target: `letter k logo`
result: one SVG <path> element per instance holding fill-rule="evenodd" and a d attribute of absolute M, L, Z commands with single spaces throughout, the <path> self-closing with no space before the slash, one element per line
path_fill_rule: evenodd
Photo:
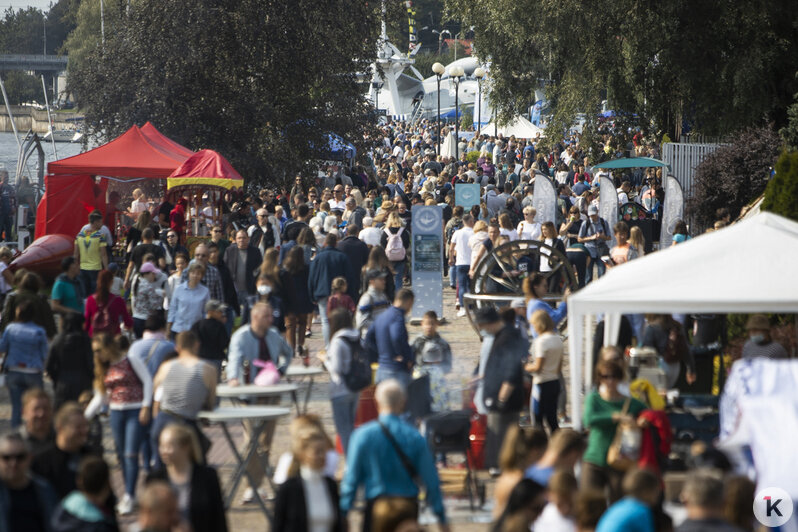
<path fill-rule="evenodd" d="M 782 515 L 781 511 L 778 508 L 779 503 L 781 503 L 782 499 L 778 499 L 774 502 L 772 502 L 772 498 L 769 496 L 765 496 L 764 499 L 766 502 L 766 516 L 770 517 L 774 511 L 777 515 L 781 517 Z"/>

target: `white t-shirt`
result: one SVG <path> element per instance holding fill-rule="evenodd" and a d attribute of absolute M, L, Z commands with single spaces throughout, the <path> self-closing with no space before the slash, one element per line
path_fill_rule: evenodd
<path fill-rule="evenodd" d="M 468 242 L 468 246 L 471 250 L 469 261 L 470 266 L 475 266 L 474 261 L 477 255 L 482 244 L 488 237 L 487 231 L 481 231 L 471 235 Z"/>
<path fill-rule="evenodd" d="M 554 503 L 548 503 L 538 518 L 534 523 L 532 527 L 532 532 L 576 532 L 576 527 L 573 520 L 562 515 Z"/>
<path fill-rule="evenodd" d="M 148 209 L 148 204 L 145 199 L 144 201 L 140 200 L 134 200 L 131 204 L 131 212 L 135 214 L 136 213 L 140 213 Z"/>
<path fill-rule="evenodd" d="M 548 256 L 550 255 L 550 249 L 541 247 L 540 252 L 541 256 L 540 259 L 539 272 L 547 272 L 551 271 L 551 267 L 548 260 Z M 554 247 L 554 239 L 546 239 L 542 242 L 549 246 Z"/>
<path fill-rule="evenodd" d="M 510 240 L 508 241 L 513 241 L 518 240 L 518 235 L 517 231 L 513 229 L 509 229 L 501 228 L 500 230 L 500 234 L 501 236 L 505 236 Z"/>
<path fill-rule="evenodd" d="M 345 200 L 336 201 L 335 199 L 334 199 L 327 200 L 331 210 L 333 210 L 337 209 L 342 210 L 342 211 L 346 209 L 345 202 Z"/>
<path fill-rule="evenodd" d="M 517 230 L 518 238 L 522 240 L 540 240 L 542 231 L 541 228 L 541 224 L 537 222 L 529 223 L 523 220 L 518 224 Z"/>
<path fill-rule="evenodd" d="M 533 356 L 536 358 L 545 358 L 540 372 L 533 375 L 533 384 L 539 384 L 559 379 L 559 374 L 558 370 L 563 356 L 564 346 L 560 337 L 554 333 L 548 332 L 537 337 L 533 343 Z"/>
<path fill-rule="evenodd" d="M 472 249 L 469 244 L 470 240 L 473 235 L 473 228 L 465 226 L 455 231 L 452 235 L 451 240 L 455 245 L 455 254 L 456 252 L 455 263 L 458 266 L 470 266 Z"/>
<path fill-rule="evenodd" d="M 626 192 L 624 192 L 620 187 L 618 190 L 617 188 L 618 199 L 619 205 L 623 205 L 629 202 L 628 196 Z"/>

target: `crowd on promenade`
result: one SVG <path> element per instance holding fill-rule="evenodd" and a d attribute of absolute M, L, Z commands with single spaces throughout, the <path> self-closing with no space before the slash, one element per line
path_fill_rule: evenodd
<path fill-rule="evenodd" d="M 226 196 L 220 217 L 208 216 L 202 239 L 186 239 L 187 198 L 164 195 L 151 201 L 138 189 L 124 215 L 131 220 L 120 257 L 116 219 L 95 211 L 90 214 L 48 295 L 37 273 L 7 270 L 12 253 L 0 247 L 0 296 L 3 300 L 0 345 L 14 431 L 0 436 L 0 530 L 116 530 L 118 515 L 137 514 L 141 530 L 226 530 L 228 525 L 217 472 L 204 462 L 210 443 L 198 421 L 200 411 L 215 408 L 217 383 L 238 386 L 282 377 L 291 364 L 308 366 L 318 357 L 329 374 L 330 409 L 346 465 L 340 483 L 334 479 L 333 439 L 315 416 L 300 416 L 291 421 L 292 461 L 274 495 L 274 530 L 342 531 L 362 487 L 365 501 L 364 530 L 418 530 L 419 489 L 444 530 L 449 528 L 437 471 L 439 460 L 406 413 L 407 390 L 418 377 L 428 377 L 432 412 L 458 410 L 447 375 L 458 361 L 475 361 L 473 409 L 486 423 L 485 466 L 497 480 L 494 500 L 495 530 L 631 530 L 668 530 L 669 521 L 661 506 L 662 449 L 648 441 L 646 467 L 617 469 L 607 459 L 618 426 L 636 426 L 648 434 L 661 426 L 661 411 L 631 395 L 624 351 L 635 344 L 655 349 L 665 369 L 668 387 L 691 387 L 697 380 L 695 354 L 718 348 L 725 340 L 718 316 L 625 315 L 617 347 L 594 352 L 597 386 L 585 399 L 585 435 L 559 426 L 567 420 L 563 375 L 564 346 L 558 328 L 566 314 L 568 290 L 544 257 L 522 276 L 523 293 L 505 309 L 482 308 L 471 316 L 482 337 L 480 353 L 454 353 L 437 329 L 441 315 L 426 311 L 419 337 L 411 339 L 405 324 L 416 298 L 411 286 L 412 206 L 440 206 L 444 220 L 444 282 L 457 292 L 457 319 L 466 316 L 465 297 L 479 272 L 480 261 L 505 241 L 536 240 L 557 251 L 574 267 L 578 287 L 645 253 L 646 245 L 637 229 L 598 217 L 596 163 L 624 152 L 655 156 L 658 148 L 638 136 L 624 146 L 607 130 L 601 154 L 588 154 L 574 133 L 544 150 L 541 139 L 496 138 L 486 133 L 460 143 L 460 159 L 437 156 L 435 128 L 425 121 L 418 125 L 388 124 L 373 138 L 368 167 L 327 165 L 315 176 L 297 176 L 293 186 Z M 751 489 L 711 448 L 695 452 L 696 468 L 682 492 L 689 518 L 677 530 L 753 530 L 751 513 L 729 512 Z M 656 215 L 662 203 L 661 174 L 640 169 L 616 177 L 620 203 L 635 201 Z M 743 356 L 786 357 L 785 349 L 771 338 L 767 317 L 754 316 Z M 539 223 L 531 200 L 536 179 L 554 179 L 558 192 L 556 222 Z M 376 364 L 378 419 L 355 428 L 360 392 L 370 384 L 370 363 Z M 105 424 L 110 427 L 125 492 L 113 493 L 102 451 Z M 246 470 L 259 483 L 276 426 L 271 422 Z M 481 203 L 468 210 L 455 204 L 454 188 L 460 183 L 479 183 Z M 244 490 L 243 503 L 270 496 L 266 488 Z M 305 339 L 320 333 L 324 348 L 311 354 Z M 682 222 L 674 232 L 674 245 L 690 237 Z M 545 297 L 549 292 L 565 294 L 562 303 L 552 307 Z M 728 221 L 726 212 L 718 212 L 718 228 Z M 531 390 L 525 394 L 525 381 L 531 374 Z"/>

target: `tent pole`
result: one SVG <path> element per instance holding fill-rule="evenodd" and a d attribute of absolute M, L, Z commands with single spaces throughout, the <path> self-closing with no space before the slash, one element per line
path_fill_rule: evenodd
<path fill-rule="evenodd" d="M 568 341 L 570 378 L 571 418 L 574 430 L 580 430 L 582 425 L 582 420 L 581 411 L 582 407 L 581 400 L 582 378 L 581 374 L 582 362 L 582 354 L 581 350 L 582 344 L 583 325 L 581 316 L 573 306 L 569 304 L 568 311 Z"/>

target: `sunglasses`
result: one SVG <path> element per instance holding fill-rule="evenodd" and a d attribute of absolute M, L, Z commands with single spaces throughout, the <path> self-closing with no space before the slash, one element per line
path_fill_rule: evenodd
<path fill-rule="evenodd" d="M 6 462 L 9 462 L 13 460 L 20 462 L 24 460 L 28 457 L 28 454 L 24 452 L 20 453 L 12 454 L 6 454 L 0 455 L 0 459 Z"/>
<path fill-rule="evenodd" d="M 609 380 L 618 380 L 619 378 L 618 376 L 610 374 L 600 374 L 599 377 L 600 379 Z"/>

